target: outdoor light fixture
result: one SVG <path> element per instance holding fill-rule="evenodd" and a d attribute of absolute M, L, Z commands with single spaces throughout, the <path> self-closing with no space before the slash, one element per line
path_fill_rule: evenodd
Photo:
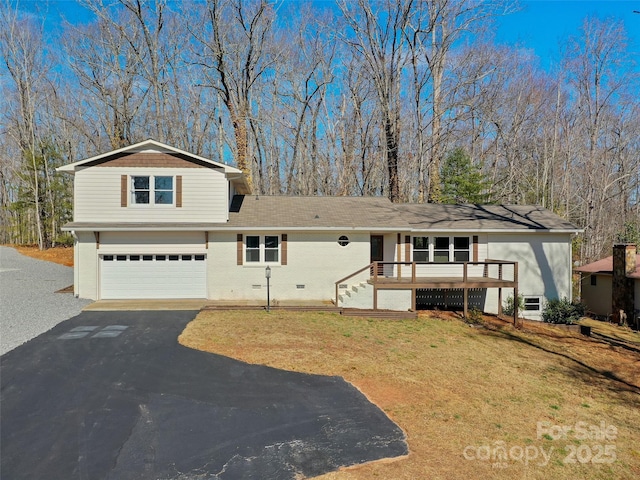
<path fill-rule="evenodd" d="M 270 287 L 271 269 L 268 265 L 265 269 L 265 277 L 267 281 L 267 312 L 271 311 L 270 310 Z"/>

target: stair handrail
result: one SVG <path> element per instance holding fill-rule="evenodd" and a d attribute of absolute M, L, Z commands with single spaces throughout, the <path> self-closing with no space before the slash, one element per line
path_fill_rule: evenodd
<path fill-rule="evenodd" d="M 338 305 L 338 296 L 339 284 L 340 284 L 360 273 L 368 269 L 372 268 L 374 264 L 370 263 L 362 268 L 339 280 L 335 282 L 335 302 L 336 308 Z"/>

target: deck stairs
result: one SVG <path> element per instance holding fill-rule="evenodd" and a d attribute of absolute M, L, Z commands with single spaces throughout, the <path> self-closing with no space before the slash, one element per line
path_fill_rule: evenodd
<path fill-rule="evenodd" d="M 347 286 L 347 287 L 340 290 L 338 297 L 340 307 L 352 309 L 371 309 L 373 306 L 373 286 L 364 280 L 363 282 Z"/>

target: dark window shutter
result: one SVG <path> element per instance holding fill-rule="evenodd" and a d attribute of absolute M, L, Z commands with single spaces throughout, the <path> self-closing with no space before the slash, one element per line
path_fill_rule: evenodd
<path fill-rule="evenodd" d="M 411 242 L 411 237 L 409 236 L 405 236 L 405 262 L 410 262 L 411 260 L 411 250 L 410 246 Z"/>
<path fill-rule="evenodd" d="M 243 235 L 241 234 L 237 234 L 237 265 L 243 265 Z"/>
<path fill-rule="evenodd" d="M 478 245 L 479 237 L 477 236 L 473 236 L 473 261 L 476 262 L 478 261 Z"/>
<path fill-rule="evenodd" d="M 121 207 L 127 207 L 128 199 L 128 194 L 127 187 L 128 179 L 127 175 L 121 175 Z"/>
<path fill-rule="evenodd" d="M 176 207 L 182 207 L 182 177 L 183 176 L 180 175 L 176 176 Z"/>
<path fill-rule="evenodd" d="M 288 240 L 287 234 L 282 234 L 281 239 L 281 265 L 287 265 L 287 238 Z"/>

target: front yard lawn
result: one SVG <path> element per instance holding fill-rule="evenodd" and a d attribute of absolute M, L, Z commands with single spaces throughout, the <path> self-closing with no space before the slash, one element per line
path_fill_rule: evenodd
<path fill-rule="evenodd" d="M 624 345 L 608 342 L 606 337 L 586 337 L 569 330 L 527 321 L 522 329 L 515 329 L 507 322 L 485 318 L 485 326 L 472 327 L 451 315 L 440 313 L 422 315 L 416 320 L 393 321 L 353 318 L 327 313 L 275 311 L 270 313 L 259 311 L 204 311 L 188 326 L 179 339 L 183 345 L 249 362 L 300 372 L 343 376 L 388 414 L 406 433 L 411 454 L 406 458 L 363 465 L 327 474 L 322 479 L 455 479 L 511 479 L 515 478 L 542 479 L 640 479 L 640 335 L 633 332 Z"/>

